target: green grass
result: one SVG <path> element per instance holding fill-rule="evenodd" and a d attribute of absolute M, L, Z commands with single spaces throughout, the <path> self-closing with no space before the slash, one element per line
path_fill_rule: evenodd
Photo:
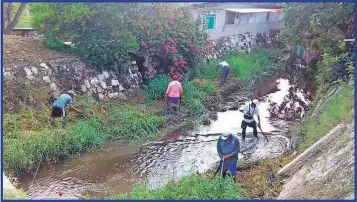
<path fill-rule="evenodd" d="M 21 190 L 17 189 L 13 190 L 9 190 L 8 189 L 4 190 L 4 193 L 3 198 L 7 200 L 17 200 L 21 199 L 25 200 L 28 199 L 27 195 Z"/>
<path fill-rule="evenodd" d="M 197 117 L 201 116 L 204 112 L 204 106 L 202 102 L 205 97 L 217 93 L 218 88 L 213 81 L 205 80 L 195 80 L 191 81 L 182 81 L 182 87 L 184 91 L 184 94 L 182 98 L 182 105 L 187 108 L 189 112 L 191 117 Z M 154 79 L 148 82 L 148 88 L 145 92 L 145 103 L 149 105 L 160 99 L 164 99 L 165 92 L 170 81 L 169 77 L 163 76 Z"/>
<path fill-rule="evenodd" d="M 238 77 L 242 81 L 246 81 L 250 80 L 256 76 L 261 76 L 264 71 L 268 73 L 275 70 L 276 66 L 274 64 L 277 60 L 279 56 L 279 52 L 274 50 L 258 49 L 260 50 L 252 50 L 252 52 L 248 54 L 240 51 L 230 53 L 222 57 L 221 59 L 208 62 L 204 62 L 198 65 L 198 77 L 203 79 L 214 80 L 218 76 L 220 76 L 220 71 L 216 69 L 216 64 L 221 61 L 226 60 L 229 64 L 231 68 L 231 72 L 234 77 Z"/>
<path fill-rule="evenodd" d="M 208 96 L 217 94 L 218 90 L 218 87 L 215 83 L 217 76 L 220 76 L 220 70 L 216 68 L 216 64 L 220 61 L 225 60 L 230 64 L 233 77 L 237 77 L 242 81 L 248 81 L 255 77 L 260 76 L 265 72 L 273 71 L 275 68 L 274 64 L 279 55 L 277 51 L 273 50 L 267 50 L 263 49 L 261 50 L 255 50 L 248 54 L 239 51 L 225 55 L 222 59 L 206 62 L 206 61 L 199 64 L 196 68 L 196 76 L 197 78 L 190 81 L 183 81 L 182 84 L 184 92 L 182 100 L 183 106 L 191 112 L 190 117 L 199 117 L 203 115 L 204 109 L 203 100 Z M 163 99 L 166 91 L 167 86 L 170 82 L 170 78 L 166 76 L 161 76 L 148 82 L 148 88 L 145 92 L 145 103 L 149 105 L 160 99 Z"/>
<path fill-rule="evenodd" d="M 164 117 L 156 111 L 150 108 L 139 105 L 125 105 L 117 103 L 100 104 L 82 97 L 76 104 L 83 113 L 77 114 L 69 113 L 68 124 L 64 129 L 60 128 L 61 120 L 56 121 L 57 127 L 51 131 L 48 127 L 48 124 L 45 112 L 38 112 L 37 114 L 30 110 L 25 110 L 21 113 L 12 115 L 7 114 L 4 123 L 5 132 L 4 139 L 4 167 L 5 171 L 11 174 L 18 174 L 22 172 L 27 172 L 36 169 L 39 164 L 56 162 L 59 159 L 68 157 L 79 152 L 83 153 L 92 148 L 103 144 L 105 140 L 111 139 L 128 140 L 145 140 L 156 137 L 155 136 L 166 121 Z"/>
<path fill-rule="evenodd" d="M 322 113 L 313 118 L 309 117 L 299 124 L 292 129 L 300 132 L 305 135 L 303 139 L 299 147 L 299 152 L 303 152 L 312 145 L 325 135 L 336 126 L 339 124 L 347 124 L 353 121 L 354 117 L 354 97 L 353 86 L 346 84 L 342 84 L 340 92 L 335 96 L 331 97 L 326 103 L 322 110 Z"/>
<path fill-rule="evenodd" d="M 163 97 L 165 94 L 167 87 L 171 80 L 168 76 L 159 76 L 154 79 L 150 80 L 147 85 L 147 89 L 145 91 L 145 97 L 144 97 L 146 105 L 147 104 L 151 104 L 157 100 Z"/>
<path fill-rule="evenodd" d="M 112 196 L 105 198 L 108 199 L 131 199 L 135 200 L 139 199 L 143 200 L 158 199 L 156 200 L 170 199 L 175 200 L 198 199 L 202 200 L 225 199 L 243 199 L 239 189 L 233 181 L 228 179 L 222 180 L 218 178 L 212 179 L 205 177 L 199 177 L 195 175 L 191 175 L 183 178 L 177 182 L 171 181 L 166 185 L 160 188 L 152 189 L 154 190 L 149 189 L 143 184 L 138 185 L 133 188 L 129 193 Z"/>

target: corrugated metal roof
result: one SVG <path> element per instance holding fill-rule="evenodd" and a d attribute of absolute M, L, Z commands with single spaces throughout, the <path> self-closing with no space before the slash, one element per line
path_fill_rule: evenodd
<path fill-rule="evenodd" d="M 234 12 L 243 13 L 252 13 L 267 12 L 277 12 L 283 9 L 270 9 L 254 8 L 244 8 L 240 9 L 234 8 L 230 8 L 228 9 L 224 9 L 226 10 Z"/>

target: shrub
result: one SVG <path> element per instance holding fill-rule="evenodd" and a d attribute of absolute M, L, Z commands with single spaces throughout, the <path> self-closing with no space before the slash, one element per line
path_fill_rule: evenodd
<path fill-rule="evenodd" d="M 158 76 L 157 78 L 153 79 L 148 82 L 147 88 L 145 91 L 145 103 L 149 104 L 155 101 L 164 96 L 167 89 L 167 87 L 171 80 L 168 76 Z"/>
<path fill-rule="evenodd" d="M 49 49 L 52 49 L 57 51 L 66 53 L 71 54 L 75 54 L 75 50 L 69 45 L 67 45 L 60 41 L 56 39 L 50 38 L 46 38 L 43 42 L 44 46 Z"/>

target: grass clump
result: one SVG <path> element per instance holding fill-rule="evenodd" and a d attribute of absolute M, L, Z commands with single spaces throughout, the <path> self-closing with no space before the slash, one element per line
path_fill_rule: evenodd
<path fill-rule="evenodd" d="M 166 121 L 165 117 L 161 115 L 155 113 L 152 109 L 144 107 L 139 105 L 135 106 L 131 105 L 122 105 L 118 106 L 114 106 L 110 107 L 108 117 L 105 121 L 104 128 L 103 130 L 113 138 L 115 139 L 128 140 L 140 140 L 152 138 L 165 123 Z"/>
<path fill-rule="evenodd" d="M 196 117 L 201 116 L 204 112 L 204 106 L 202 102 L 205 97 L 217 93 L 218 89 L 214 82 L 208 80 L 198 79 L 199 80 L 186 81 L 182 81 L 182 86 L 184 93 L 182 99 L 182 105 L 187 108 L 190 113 L 190 117 Z M 165 94 L 167 87 L 171 80 L 167 76 L 163 76 L 154 79 L 148 82 L 148 88 L 145 93 L 145 103 L 149 105 L 160 99 L 164 99 Z"/>
<path fill-rule="evenodd" d="M 217 78 L 217 76 L 220 76 L 220 71 L 216 69 L 216 64 L 222 61 L 227 61 L 231 68 L 230 72 L 234 77 L 238 77 L 242 81 L 246 81 L 250 80 L 256 76 L 266 72 L 274 71 L 275 67 L 273 64 L 277 62 L 280 54 L 277 50 L 258 49 L 260 50 L 252 50 L 252 52 L 248 54 L 241 51 L 237 51 L 226 54 L 221 59 L 204 62 L 197 66 L 198 72 L 197 74 L 199 78 L 211 80 L 211 81 Z"/>
<path fill-rule="evenodd" d="M 312 145 L 325 135 L 337 125 L 342 123 L 346 123 L 351 122 L 354 118 L 354 105 L 353 86 L 346 84 L 342 84 L 340 87 L 340 91 L 334 96 L 329 99 L 323 107 L 320 114 L 314 117 L 310 117 L 306 118 L 303 122 L 294 127 L 293 130 L 297 131 L 303 135 L 303 139 L 299 146 L 299 152 L 302 152 Z"/>
<path fill-rule="evenodd" d="M 167 89 L 168 84 L 172 81 L 171 80 L 168 76 L 160 76 L 156 78 L 149 81 L 147 85 L 147 89 L 145 90 L 144 99 L 146 104 L 151 104 L 155 101 L 163 97 L 164 96 Z"/>
<path fill-rule="evenodd" d="M 68 157 L 78 152 L 82 152 L 86 151 L 94 146 L 102 144 L 106 136 L 105 134 L 100 132 L 97 128 L 99 124 L 97 120 L 88 120 L 87 122 L 79 121 L 75 124 L 71 125 L 64 129 L 60 129 L 36 131 L 17 131 L 16 138 L 4 138 L 4 170 L 12 174 L 17 174 L 23 172 L 27 172 L 36 169 L 39 164 L 56 162 L 61 158 Z"/>
<path fill-rule="evenodd" d="M 25 200 L 29 198 L 27 196 L 22 190 L 18 189 L 13 190 L 5 189 L 4 192 L 3 199 L 8 200 L 14 200 L 25 199 Z"/>
<path fill-rule="evenodd" d="M 191 175 L 181 179 L 178 182 L 172 181 L 163 187 L 154 189 L 152 190 L 148 188 L 143 184 L 134 187 L 129 193 L 112 196 L 105 199 L 139 199 L 143 200 L 158 199 L 172 199 L 176 200 L 195 199 L 205 200 L 222 199 L 244 199 L 241 195 L 240 191 L 236 184 L 231 180 L 222 180 L 218 178 L 212 179 L 201 177 L 195 175 Z"/>

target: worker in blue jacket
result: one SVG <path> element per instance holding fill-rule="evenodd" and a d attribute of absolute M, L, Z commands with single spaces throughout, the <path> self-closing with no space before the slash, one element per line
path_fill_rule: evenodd
<path fill-rule="evenodd" d="M 238 154 L 240 151 L 240 145 L 239 141 L 237 137 L 229 133 L 222 133 L 222 134 L 219 138 L 217 144 L 217 151 L 219 156 L 221 160 L 221 169 L 222 177 L 225 178 L 226 176 L 226 172 L 229 170 L 232 175 L 234 181 L 236 181 L 236 171 L 238 160 Z"/>

